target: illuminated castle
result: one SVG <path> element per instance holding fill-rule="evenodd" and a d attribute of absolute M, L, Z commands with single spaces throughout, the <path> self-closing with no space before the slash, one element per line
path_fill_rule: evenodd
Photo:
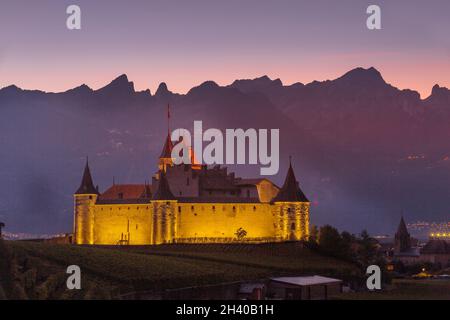
<path fill-rule="evenodd" d="M 298 240 L 306 239 L 309 234 L 309 202 L 299 186 L 290 164 L 285 181 L 281 189 L 267 179 L 246 179 L 235 177 L 234 173 L 228 173 L 226 168 L 218 166 L 209 167 L 205 165 L 189 164 L 174 165 L 171 156 L 173 145 L 168 134 L 159 161 L 159 167 L 150 184 L 137 185 L 133 184 L 122 185 L 114 184 L 101 194 L 94 185 L 88 162 L 85 167 L 81 185 L 74 195 L 74 236 L 76 244 L 117 245 L 149 245 L 167 243 L 193 243 L 268 242 Z"/>

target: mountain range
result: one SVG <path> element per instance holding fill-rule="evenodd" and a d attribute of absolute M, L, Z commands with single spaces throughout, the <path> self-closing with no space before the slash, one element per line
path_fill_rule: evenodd
<path fill-rule="evenodd" d="M 7 230 L 14 232 L 45 233 L 70 232 L 72 227 L 73 193 L 79 185 L 86 155 L 88 156 L 95 183 L 104 191 L 114 180 L 119 183 L 145 183 L 156 170 L 158 157 L 167 131 L 166 106 L 171 105 L 171 128 L 192 128 L 194 120 L 202 120 L 204 128 L 280 128 L 281 167 L 278 175 L 273 177 L 274 183 L 281 184 L 288 166 L 288 156 L 292 156 L 294 169 L 301 187 L 312 202 L 311 217 L 313 224 L 322 225 L 328 223 L 353 232 L 367 229 L 373 233 L 393 233 L 403 211 L 406 220 L 449 221 L 450 211 L 449 191 L 450 177 L 450 90 L 435 84 L 430 96 L 424 99 L 414 90 L 400 90 L 386 82 L 375 68 L 355 68 L 337 79 L 285 86 L 280 79 L 273 80 L 266 76 L 254 79 L 240 79 L 224 87 L 209 80 L 183 94 L 173 93 L 165 83 L 161 83 L 153 95 L 150 90 L 137 91 L 126 75 L 121 75 L 103 88 L 95 90 L 85 85 L 60 93 L 24 90 L 12 85 L 0 90 L 0 220 L 6 222 Z M 240 176 L 250 177 L 259 175 L 259 166 L 230 166 Z"/>

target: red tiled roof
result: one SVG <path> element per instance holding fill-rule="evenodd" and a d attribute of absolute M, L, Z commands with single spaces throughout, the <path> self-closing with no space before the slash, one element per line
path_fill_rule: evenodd
<path fill-rule="evenodd" d="M 145 196 L 146 186 L 145 184 L 122 184 L 120 185 L 114 185 L 112 186 L 99 196 L 102 201 L 103 200 L 126 199 L 137 199 Z"/>

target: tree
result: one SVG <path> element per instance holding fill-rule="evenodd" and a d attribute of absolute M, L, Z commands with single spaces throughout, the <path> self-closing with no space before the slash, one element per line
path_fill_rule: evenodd
<path fill-rule="evenodd" d="M 350 260 L 354 260 L 354 252 L 353 247 L 356 241 L 356 240 L 355 236 L 344 230 L 341 234 L 341 246 L 340 244 L 341 250 L 340 248 L 343 257 Z"/>
<path fill-rule="evenodd" d="M 326 225 L 320 228 L 319 237 L 319 247 L 322 252 L 335 256 L 342 256 L 341 245 L 342 239 L 337 229 L 329 225 Z"/>
<path fill-rule="evenodd" d="M 361 233 L 359 241 L 358 258 L 359 262 L 364 266 L 367 266 L 374 263 L 377 260 L 379 260 L 377 249 L 377 242 L 375 239 L 371 238 L 367 231 L 364 229 Z"/>

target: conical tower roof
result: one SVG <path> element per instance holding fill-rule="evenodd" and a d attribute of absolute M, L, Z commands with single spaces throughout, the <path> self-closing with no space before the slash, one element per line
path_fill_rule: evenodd
<path fill-rule="evenodd" d="M 80 187 L 78 189 L 75 193 L 76 194 L 98 194 L 98 190 L 95 188 L 91 174 L 88 162 L 86 159 L 86 163 Z"/>
<path fill-rule="evenodd" d="M 168 133 L 163 149 L 161 153 L 160 158 L 171 158 L 172 156 L 171 157 L 173 147 L 173 143 L 170 136 L 170 133 Z"/>
<path fill-rule="evenodd" d="M 157 190 L 154 194 L 153 193 L 152 200 L 176 200 L 175 196 L 172 193 L 169 186 L 165 173 L 162 171 L 160 171 L 160 177 Z"/>
<path fill-rule="evenodd" d="M 402 215 L 396 234 L 397 236 L 404 235 L 408 235 L 409 237 L 409 233 L 408 233 L 406 224 Z"/>
<path fill-rule="evenodd" d="M 271 202 L 309 202 L 309 201 L 303 192 L 300 188 L 295 176 L 291 163 L 290 163 L 286 178 L 284 183 L 282 187 L 279 191 L 277 195 Z"/>

